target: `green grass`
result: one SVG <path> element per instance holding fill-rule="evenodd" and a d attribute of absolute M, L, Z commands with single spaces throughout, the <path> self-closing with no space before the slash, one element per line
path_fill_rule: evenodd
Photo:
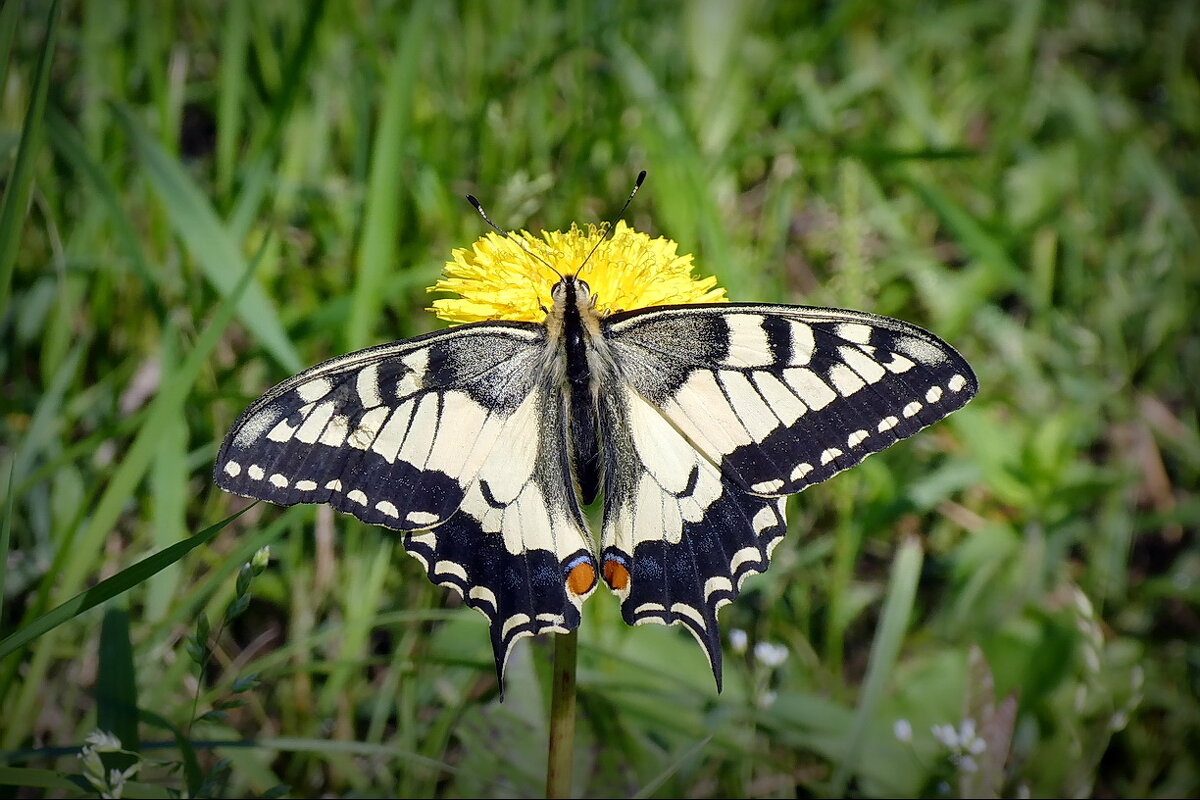
<path fill-rule="evenodd" d="M 734 796 L 982 794 L 1168 796 L 1200 793 L 1200 324 L 1200 10 L 1191 2 L 840 3 L 291 3 L 9 2 L 0 6 L 0 366 L 0 545 L 0 782 L 53 796 L 86 794 L 85 738 L 100 726 L 122 731 L 125 753 L 97 753 L 104 769 L 142 763 L 124 795 L 255 793 L 474 796 L 541 794 L 545 772 L 550 642 L 523 641 L 514 652 L 500 705 L 483 620 L 429 583 L 392 534 L 320 508 L 249 507 L 211 485 L 211 460 L 236 415 L 269 385 L 332 354 L 435 329 L 426 291 L 449 253 L 484 232 L 463 194 L 475 193 L 502 226 L 552 229 L 608 218 L 644 167 L 650 177 L 626 217 L 636 228 L 672 237 L 738 299 L 854 307 L 909 319 L 949 339 L 976 367 L 982 391 L 963 412 L 789 503 L 789 532 L 767 573 L 721 614 L 723 631 L 745 630 L 749 648 L 725 644 L 725 691 L 717 696 L 702 655 L 679 628 L 627 628 L 607 593 L 588 602 L 581 634 L 575 792 L 583 796 Z M 972 773 L 930 731 L 968 718 L 988 745 Z M 269 543 L 272 564 L 249 583 L 238 571 Z M 758 642 L 787 648 L 778 667 L 754 655 Z"/>

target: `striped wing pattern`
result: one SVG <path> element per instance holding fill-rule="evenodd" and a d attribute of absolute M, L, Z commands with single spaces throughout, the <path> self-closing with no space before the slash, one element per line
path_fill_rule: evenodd
<path fill-rule="evenodd" d="M 214 467 L 217 484 L 228 491 L 281 504 L 327 503 L 362 520 L 402 531 L 404 548 L 422 563 L 431 582 L 453 588 L 488 619 L 498 675 L 517 639 L 549 631 L 566 632 L 579 626 L 581 603 L 593 586 L 567 587 L 563 577 L 574 566 L 594 564 L 586 526 L 573 492 L 566 456 L 561 395 L 543 380 L 538 366 L 545 344 L 545 330 L 539 325 L 480 323 L 363 351 L 325 362 L 278 385 L 246 410 L 226 438 Z"/>
<path fill-rule="evenodd" d="M 603 470 L 604 519 L 598 561 L 581 511 L 569 432 L 572 424 L 562 368 L 565 349 L 542 324 L 506 322 L 476 323 L 332 359 L 278 385 L 248 408 L 228 434 L 214 467 L 217 484 L 228 491 L 281 504 L 327 503 L 363 521 L 399 530 L 406 550 L 422 563 L 431 582 L 452 587 L 487 618 L 499 677 L 516 640 L 545 632 L 567 632 L 579 626 L 581 606 L 602 574 L 620 599 L 626 623 L 682 624 L 699 641 L 721 686 L 719 608 L 737 597 L 747 576 L 767 570 L 771 551 L 785 533 L 785 497 L 830 477 L 961 408 L 978 390 L 971 368 L 948 344 L 916 326 L 889 318 L 843 310 L 776 305 L 722 304 L 641 309 L 598 320 L 596 351 L 601 368 L 592 376 Z"/>
<path fill-rule="evenodd" d="M 725 304 L 638 310 L 606 319 L 603 327 L 622 381 L 607 396 L 604 428 L 609 439 L 602 561 L 617 559 L 629 572 L 628 586 L 618 589 L 627 623 L 683 624 L 702 644 L 720 684 L 720 652 L 716 618 L 718 608 L 736 597 L 745 576 L 766 570 L 771 550 L 785 531 L 782 498 L 826 479 L 961 408 L 978 390 L 970 366 L 948 345 L 921 328 L 893 319 L 843 310 L 786 306 Z"/>

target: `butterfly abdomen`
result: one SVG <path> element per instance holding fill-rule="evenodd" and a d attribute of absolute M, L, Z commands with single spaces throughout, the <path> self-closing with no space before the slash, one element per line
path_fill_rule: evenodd
<path fill-rule="evenodd" d="M 602 342 L 587 284 L 567 276 L 554 287 L 553 295 L 554 305 L 547 323 L 552 343 L 557 338 L 560 343 L 566 396 L 566 419 L 572 464 L 583 504 L 595 502 L 601 483 L 601 457 L 597 407 L 596 376 L 590 350 Z"/>

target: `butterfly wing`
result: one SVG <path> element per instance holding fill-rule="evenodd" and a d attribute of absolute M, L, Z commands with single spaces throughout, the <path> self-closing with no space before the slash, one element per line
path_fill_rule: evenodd
<path fill-rule="evenodd" d="M 766 570 L 771 549 L 784 533 L 783 497 L 826 479 L 960 408 L 977 392 L 971 367 L 948 345 L 923 329 L 894 319 L 843 310 L 787 306 L 730 304 L 671 307 L 628 312 L 607 318 L 603 328 L 620 381 L 604 402 L 607 465 L 606 509 L 601 558 L 605 576 L 619 595 L 626 622 L 684 623 L 704 646 L 719 685 L 721 664 L 716 609 L 735 598 L 746 575 Z"/>
<path fill-rule="evenodd" d="M 234 493 L 279 504 L 327 503 L 362 520 L 402 531 L 404 548 L 422 563 L 431 582 L 452 587 L 488 619 L 499 677 L 516 640 L 548 631 L 566 632 L 579 626 L 581 603 L 594 587 L 596 571 L 584 520 L 571 487 L 561 393 L 551 386 L 541 364 L 546 339 L 542 325 L 479 323 L 369 349 L 327 361 L 276 386 L 246 410 L 223 442 L 214 470 L 218 486 Z"/>

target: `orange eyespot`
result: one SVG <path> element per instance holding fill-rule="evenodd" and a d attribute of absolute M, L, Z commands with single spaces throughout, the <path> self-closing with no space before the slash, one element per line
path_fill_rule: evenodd
<path fill-rule="evenodd" d="M 569 591 L 576 595 L 584 595 L 591 590 L 596 581 L 596 574 L 591 562 L 584 561 L 571 568 L 566 579 L 566 584 Z"/>
<path fill-rule="evenodd" d="M 627 568 L 618 560 L 613 558 L 609 558 L 605 560 L 603 571 L 606 583 L 615 591 L 622 591 L 628 588 L 630 580 L 630 574 Z"/>

